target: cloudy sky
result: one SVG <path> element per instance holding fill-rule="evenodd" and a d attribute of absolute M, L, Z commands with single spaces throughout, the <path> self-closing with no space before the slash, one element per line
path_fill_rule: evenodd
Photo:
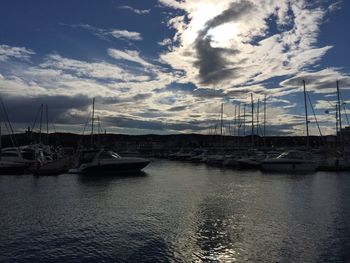
<path fill-rule="evenodd" d="M 145 1 L 107 0 L 34 0 L 3 0 L 0 5 L 0 92 L 10 117 L 17 131 L 32 125 L 41 103 L 49 105 L 50 120 L 59 131 L 70 131 L 81 132 L 91 110 L 92 97 L 96 98 L 96 113 L 102 121 L 102 126 L 110 132 L 137 134 L 159 133 L 211 133 L 219 119 L 221 103 L 224 103 L 224 114 L 227 133 L 233 131 L 234 117 L 240 108 L 242 122 L 244 109 L 247 120 L 251 118 L 250 97 L 253 93 L 256 110 L 259 99 L 260 123 L 263 118 L 263 99 L 267 96 L 267 133 L 271 135 L 284 134 L 305 135 L 302 80 L 306 81 L 307 89 L 323 134 L 334 133 L 335 120 L 336 81 L 339 81 L 344 102 L 350 99 L 350 54 L 349 45 L 350 1 L 328 0 L 263 0 L 259 1 L 241 0 L 149 0 Z M 309 106 L 311 133 L 318 134 L 311 107 Z M 344 108 L 343 122 L 347 124 Z"/>

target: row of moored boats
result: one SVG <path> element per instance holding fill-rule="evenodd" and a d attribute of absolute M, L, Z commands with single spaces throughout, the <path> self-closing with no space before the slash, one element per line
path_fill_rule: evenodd
<path fill-rule="evenodd" d="M 174 160 L 187 161 L 195 163 L 205 163 L 209 165 L 238 169 L 260 169 L 264 171 L 277 172 L 313 172 L 318 170 L 331 171 L 335 171 L 350 170 L 350 159 L 341 154 L 331 154 L 318 151 L 289 150 L 287 151 L 262 151 L 252 150 L 238 151 L 234 153 L 226 154 L 221 153 L 211 154 L 204 150 L 197 150 L 190 152 L 181 151 L 167 155 L 169 159 Z"/>

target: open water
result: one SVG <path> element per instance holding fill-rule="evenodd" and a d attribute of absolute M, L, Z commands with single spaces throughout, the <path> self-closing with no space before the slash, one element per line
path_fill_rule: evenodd
<path fill-rule="evenodd" d="M 321 172 L 309 175 L 265 174 L 258 171 L 241 171 L 225 170 L 187 163 L 156 160 L 145 169 L 145 174 L 130 176 L 110 176 L 106 177 L 73 175 L 64 175 L 48 177 L 20 176 L 0 176 L 0 262 L 273 262 L 350 262 L 350 173 L 329 173 Z"/>

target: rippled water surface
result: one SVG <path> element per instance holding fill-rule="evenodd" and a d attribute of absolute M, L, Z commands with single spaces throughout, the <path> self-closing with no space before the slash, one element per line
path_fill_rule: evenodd
<path fill-rule="evenodd" d="M 90 177 L 75 175 L 63 175 L 52 177 L 0 176 L 0 262 L 210 262 L 346 262 L 350 262 L 350 173 L 318 173 L 311 175 L 264 174 L 258 171 L 242 171 L 222 170 L 194 164 L 156 160 L 145 169 L 145 174 L 136 176 Z"/>

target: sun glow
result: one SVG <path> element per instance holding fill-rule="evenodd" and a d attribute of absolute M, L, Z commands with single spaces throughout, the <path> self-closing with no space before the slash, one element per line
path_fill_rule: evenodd
<path fill-rule="evenodd" d="M 198 37 L 198 33 L 205 28 L 205 24 L 210 20 L 221 13 L 222 12 L 222 8 L 220 6 L 207 4 L 202 5 L 194 7 L 192 8 L 196 11 L 193 11 L 190 17 L 191 21 L 191 22 L 184 32 L 183 35 L 184 44 L 189 45 L 193 43 L 196 39 Z"/>
<path fill-rule="evenodd" d="M 237 23 L 227 23 L 225 24 L 224 24 L 209 30 L 207 35 L 212 37 L 212 46 L 215 47 L 229 47 L 232 42 L 232 40 L 237 40 L 237 39 L 239 32 L 239 28 Z"/>

